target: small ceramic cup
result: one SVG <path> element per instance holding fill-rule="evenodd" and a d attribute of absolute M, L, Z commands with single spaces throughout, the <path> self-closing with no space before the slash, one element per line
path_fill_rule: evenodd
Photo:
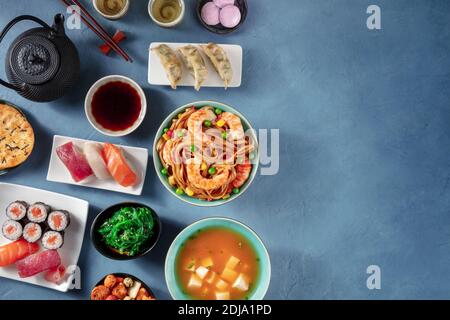
<path fill-rule="evenodd" d="M 162 22 L 156 19 L 157 18 L 153 15 L 152 8 L 156 0 L 150 0 L 148 4 L 148 12 L 152 20 L 158 25 L 162 27 L 169 28 L 173 27 L 177 25 L 183 20 L 185 12 L 185 4 L 184 0 L 178 0 L 181 6 L 181 12 L 178 18 L 175 20 L 171 22 L 167 23 Z"/>
<path fill-rule="evenodd" d="M 125 136 L 135 131 L 142 123 L 146 115 L 147 111 L 147 102 L 145 94 L 141 87 L 137 83 L 131 79 L 127 77 L 119 75 L 111 75 L 100 79 L 95 83 L 92 86 L 89 90 L 85 99 L 85 113 L 89 122 L 96 130 L 105 135 L 114 137 L 118 137 Z M 127 83 L 136 90 L 140 97 L 141 101 L 141 110 L 140 114 L 138 118 L 132 126 L 124 130 L 120 131 L 112 131 L 105 128 L 100 125 L 96 120 L 92 113 L 92 102 L 94 95 L 99 88 L 106 84 L 110 82 L 117 82 L 115 81 L 123 82 Z"/>
<path fill-rule="evenodd" d="M 93 0 L 93 5 L 96 11 L 101 15 L 107 19 L 112 20 L 117 20 L 125 16 L 129 9 L 130 4 L 130 0 L 122 0 L 120 1 L 124 1 L 124 6 L 122 10 L 118 13 L 114 15 L 109 15 L 103 10 L 102 10 L 105 0 Z"/>

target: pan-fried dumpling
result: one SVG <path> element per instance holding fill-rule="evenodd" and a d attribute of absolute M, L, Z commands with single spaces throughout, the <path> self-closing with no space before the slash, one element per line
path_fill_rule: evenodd
<path fill-rule="evenodd" d="M 166 44 L 162 44 L 152 49 L 159 57 L 162 65 L 166 72 L 166 74 L 172 88 L 172 89 L 176 89 L 177 85 L 180 81 L 182 76 L 182 68 L 181 63 L 177 57 L 176 53 L 168 46 Z"/>
<path fill-rule="evenodd" d="M 205 81 L 208 75 L 208 71 L 206 67 L 205 62 L 198 49 L 192 45 L 188 45 L 178 49 L 183 61 L 188 69 L 195 80 L 195 90 L 199 91 L 203 82 Z"/>
<path fill-rule="evenodd" d="M 227 55 L 223 48 L 213 43 L 209 43 L 209 44 L 201 46 L 204 52 L 211 62 L 221 78 L 224 82 L 226 90 L 231 82 L 233 75 L 232 67 Z"/>

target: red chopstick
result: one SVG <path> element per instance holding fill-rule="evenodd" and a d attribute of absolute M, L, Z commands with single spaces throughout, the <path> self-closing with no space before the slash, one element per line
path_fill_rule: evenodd
<path fill-rule="evenodd" d="M 77 0 L 72 0 L 73 3 L 79 7 L 82 14 L 87 15 L 85 17 L 77 12 L 78 11 L 73 10 L 74 13 L 78 15 L 85 24 L 98 36 L 104 41 L 115 51 L 125 59 L 126 61 L 133 62 L 131 58 L 119 45 L 115 43 L 111 37 L 107 32 L 89 13 Z M 72 5 L 66 0 L 61 0 L 68 8 Z M 90 19 L 97 27 L 93 26 L 92 23 L 87 20 L 86 17 Z"/>

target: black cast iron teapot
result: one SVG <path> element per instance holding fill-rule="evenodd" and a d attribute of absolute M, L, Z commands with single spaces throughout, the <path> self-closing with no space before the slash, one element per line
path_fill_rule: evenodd
<path fill-rule="evenodd" d="M 55 16 L 53 26 L 51 27 L 40 19 L 33 16 L 27 15 L 17 17 L 9 23 L 3 30 L 0 35 L 0 42 L 3 40 L 7 32 L 17 23 L 24 20 L 31 20 L 41 25 L 41 27 L 31 29 L 19 35 L 13 42 L 7 52 L 5 64 L 5 69 L 9 83 L 0 79 L 0 84 L 6 87 L 14 90 L 27 99 L 38 102 L 46 102 L 56 100 L 65 94 L 76 82 L 80 73 L 80 62 L 78 52 L 72 41 L 66 36 L 64 28 L 64 17 L 61 13 Z"/>

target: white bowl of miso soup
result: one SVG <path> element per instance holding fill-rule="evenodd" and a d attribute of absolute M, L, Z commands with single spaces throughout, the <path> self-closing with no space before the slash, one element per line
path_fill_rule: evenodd
<path fill-rule="evenodd" d="M 177 300 L 262 300 L 267 292 L 270 283 L 271 273 L 271 265 L 268 252 L 262 241 L 254 231 L 242 223 L 228 218 L 208 218 L 196 222 L 187 227 L 176 237 L 168 251 L 165 264 L 165 277 L 171 296 Z"/>

